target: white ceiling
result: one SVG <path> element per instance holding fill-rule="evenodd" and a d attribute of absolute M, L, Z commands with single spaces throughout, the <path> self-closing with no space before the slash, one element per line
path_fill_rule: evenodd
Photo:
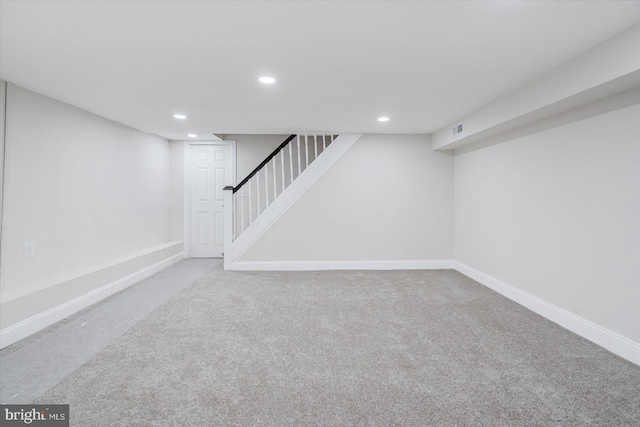
<path fill-rule="evenodd" d="M 345 2 L 83 1 L 2 1 L 0 13 L 0 78 L 143 131 L 174 139 L 185 139 L 187 133 L 284 133 L 313 131 L 384 133 L 431 133 L 640 21 L 640 1 L 380 2 Z M 266 73 L 279 79 L 274 86 L 261 85 L 256 79 Z M 175 112 L 184 112 L 189 118 L 181 122 L 171 118 Z M 387 124 L 375 121 L 380 114 L 392 118 Z"/>

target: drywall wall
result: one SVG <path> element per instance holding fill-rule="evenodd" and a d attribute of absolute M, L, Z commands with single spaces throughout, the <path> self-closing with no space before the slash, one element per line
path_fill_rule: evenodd
<path fill-rule="evenodd" d="M 181 252 L 181 245 L 171 245 L 169 207 L 171 167 L 169 142 L 156 136 L 145 134 L 19 87 L 9 84 L 8 92 L 3 250 L 1 300 L 3 305 L 32 294 L 35 298 L 48 288 L 69 289 L 61 301 L 70 300 L 107 284 L 96 280 L 83 282 L 76 280 L 98 271 L 109 271 L 108 280 L 125 276 Z M 23 315 L 34 315 L 26 308 L 36 305 L 43 310 L 51 308 L 47 302 L 23 300 Z M 25 258 L 24 244 L 33 242 L 35 255 Z M 7 328 L 9 320 L 3 315 L 12 310 L 3 310 L 2 328 Z M 11 323 L 24 320 L 13 316 Z M 67 287 L 72 282 L 84 285 Z"/>
<path fill-rule="evenodd" d="M 453 149 L 478 140 L 477 137 L 484 138 L 539 120 L 577 108 L 607 97 L 619 94 L 638 85 L 640 65 L 640 56 L 637 52 L 640 44 L 640 24 L 636 24 L 602 43 L 573 58 L 554 69 L 532 80 L 506 95 L 459 119 L 436 132 L 432 136 L 432 148 L 437 149 Z M 456 135 L 452 133 L 453 126 L 464 122 L 464 131 Z"/>
<path fill-rule="evenodd" d="M 0 237 L 1 235 L 1 231 L 3 198 L 4 176 L 4 163 L 5 141 L 5 111 L 6 89 L 6 82 L 0 79 Z M 0 270 L 2 267 L 0 264 Z M 1 247 L 0 250 L 1 253 Z"/>
<path fill-rule="evenodd" d="M 185 143 L 182 141 L 175 141 L 173 139 L 170 143 L 170 192 L 169 211 L 170 233 L 170 237 L 172 241 L 184 241 L 184 217 L 185 195 L 184 181 L 185 177 Z"/>
<path fill-rule="evenodd" d="M 256 244 L 240 261 L 276 261 L 433 260 L 451 259 L 453 254 L 453 155 L 431 151 L 427 135 L 363 135 L 350 149 Z"/>
<path fill-rule="evenodd" d="M 455 259 L 459 262 L 636 342 L 640 342 L 640 190 L 640 104 L 593 117 L 468 153 L 455 155 Z"/>
<path fill-rule="evenodd" d="M 249 174 L 257 166 L 276 148 L 290 135 L 259 135 L 237 134 L 228 134 L 224 136 L 224 140 L 236 140 L 236 183 L 239 182 Z"/>

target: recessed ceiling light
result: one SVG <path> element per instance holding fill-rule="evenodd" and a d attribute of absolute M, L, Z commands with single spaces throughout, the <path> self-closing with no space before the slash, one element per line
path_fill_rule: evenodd
<path fill-rule="evenodd" d="M 188 137 L 195 138 L 197 137 L 197 134 L 190 133 L 189 135 L 188 133 Z"/>
<path fill-rule="evenodd" d="M 267 76 L 263 76 L 258 79 L 261 83 L 268 84 L 272 84 L 276 82 L 275 78 Z"/>
<path fill-rule="evenodd" d="M 185 119 L 187 118 L 186 115 L 180 114 L 174 114 L 173 117 L 177 119 Z"/>
<path fill-rule="evenodd" d="M 389 121 L 389 117 L 383 116 L 376 119 L 380 122 L 385 122 Z"/>

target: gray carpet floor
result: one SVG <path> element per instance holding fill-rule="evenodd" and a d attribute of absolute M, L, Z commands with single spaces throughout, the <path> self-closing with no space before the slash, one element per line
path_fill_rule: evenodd
<path fill-rule="evenodd" d="M 454 271 L 303 272 L 240 273 L 215 270 L 181 291 L 37 399 L 35 403 L 69 403 L 73 426 L 132 426 L 325 425 L 332 426 L 355 425 L 537 425 L 600 425 L 623 426 L 640 425 L 640 368 L 571 333 Z"/>

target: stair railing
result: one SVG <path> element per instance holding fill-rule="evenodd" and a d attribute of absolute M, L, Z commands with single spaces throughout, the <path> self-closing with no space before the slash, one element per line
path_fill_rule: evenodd
<path fill-rule="evenodd" d="M 236 186 L 228 186 L 223 189 L 233 192 L 230 198 L 232 204 L 231 217 L 225 220 L 231 222 L 232 232 L 231 241 L 235 240 L 264 211 L 334 140 L 337 135 L 321 134 L 293 134 L 288 137 L 272 152 L 246 177 Z"/>

